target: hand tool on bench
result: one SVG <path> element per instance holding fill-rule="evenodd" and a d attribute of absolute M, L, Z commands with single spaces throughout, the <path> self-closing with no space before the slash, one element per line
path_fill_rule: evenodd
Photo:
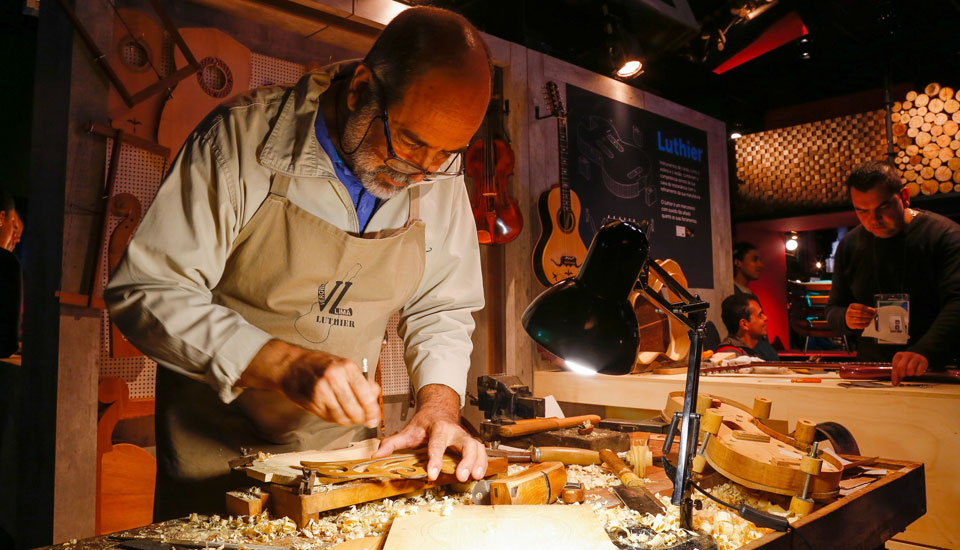
<path fill-rule="evenodd" d="M 598 451 L 568 447 L 531 447 L 527 450 L 487 449 L 487 456 L 506 457 L 509 463 L 525 463 L 529 462 L 540 463 L 557 461 L 567 465 L 589 465 L 601 463 Z"/>
<path fill-rule="evenodd" d="M 530 505 L 551 504 L 560 496 L 566 484 L 566 470 L 563 464 L 559 462 L 546 462 L 529 467 L 522 472 L 502 478 L 477 481 L 471 492 L 473 504 L 514 505 Z"/>
<path fill-rule="evenodd" d="M 627 507 L 642 513 L 660 514 L 664 512 L 665 508 L 644 486 L 643 480 L 636 475 L 629 466 L 625 463 L 612 451 L 605 449 L 600 451 L 600 457 L 603 462 L 621 481 L 622 485 L 614 486 L 613 490 Z"/>
<path fill-rule="evenodd" d="M 599 423 L 602 419 L 597 415 L 585 415 L 565 418 L 548 418 L 520 419 L 512 424 L 500 425 L 498 434 L 502 437 L 517 437 L 555 429 L 576 427 L 589 420 L 593 424 Z"/>
<path fill-rule="evenodd" d="M 345 461 L 303 460 L 300 453 L 292 453 L 297 459 L 290 469 L 295 475 L 282 477 L 285 483 L 264 482 L 264 490 L 269 493 L 268 507 L 273 517 L 288 516 L 301 528 L 325 511 L 394 496 L 405 495 L 440 485 L 460 483 L 454 474 L 456 463 L 454 457 L 445 455 L 440 474 L 435 481 L 429 481 L 426 474 L 427 454 L 425 448 L 395 454 L 381 459 L 349 460 Z M 491 476 L 506 472 L 508 464 L 505 457 L 489 457 L 486 475 Z"/>

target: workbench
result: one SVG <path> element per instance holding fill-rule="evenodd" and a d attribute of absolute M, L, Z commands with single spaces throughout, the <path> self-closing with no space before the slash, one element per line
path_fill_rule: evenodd
<path fill-rule="evenodd" d="M 795 383 L 790 381 L 805 375 L 749 375 L 729 374 L 701 376 L 699 391 L 749 404 L 759 395 L 773 401 L 771 418 L 786 420 L 792 429 L 799 417 L 819 422 L 833 421 L 844 425 L 856 438 L 862 455 L 900 458 L 923 463 L 926 475 L 927 514 L 910 526 L 897 540 L 924 544 L 937 548 L 960 548 L 960 524 L 957 520 L 957 511 L 960 507 L 960 471 L 957 467 L 960 450 L 960 385 L 930 384 L 924 387 L 845 388 L 839 385 L 843 381 L 834 372 L 809 376 L 822 379 L 821 383 Z M 656 415 L 663 408 L 669 392 L 684 390 L 684 375 L 635 374 L 623 376 L 600 375 L 584 377 L 569 372 L 544 370 L 534 373 L 533 391 L 536 396 L 552 395 L 560 402 L 635 409 L 639 417 Z"/>
<path fill-rule="evenodd" d="M 794 531 L 787 533 L 772 532 L 742 547 L 741 550 L 808 550 L 813 547 L 819 550 L 876 549 L 924 513 L 924 469 L 922 464 L 892 460 L 882 460 L 880 466 L 887 468 L 889 473 L 869 485 L 818 509 L 812 514 L 793 523 Z M 168 533 L 185 523 L 183 518 L 118 533 L 126 537 L 155 537 L 160 533 Z M 70 550 L 112 550 L 121 544 L 105 535 L 70 543 L 66 547 Z M 380 537 L 345 542 L 332 548 L 336 550 L 374 550 L 382 547 Z M 320 550 L 321 546 L 310 546 L 310 540 L 301 537 L 268 543 L 249 541 L 255 544 L 288 545 L 311 550 Z M 647 477 L 664 480 L 666 475 L 658 468 Z M 45 550 L 64 550 L 64 545 L 48 546 Z M 668 483 L 659 489 L 662 493 L 668 492 Z"/>

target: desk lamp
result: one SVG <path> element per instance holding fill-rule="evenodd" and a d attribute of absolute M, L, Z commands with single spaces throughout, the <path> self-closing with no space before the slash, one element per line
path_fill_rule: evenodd
<path fill-rule="evenodd" d="M 667 471 L 673 478 L 672 504 L 680 506 L 681 526 L 692 530 L 692 506 L 690 472 L 698 435 L 700 415 L 695 413 L 706 312 L 709 304 L 692 295 L 655 262 L 649 259 L 649 242 L 642 228 L 634 223 L 618 220 L 603 226 L 593 240 L 578 274 L 553 285 L 532 301 L 522 316 L 523 327 L 534 340 L 550 352 L 560 357 L 568 369 L 581 374 L 628 374 L 633 368 L 639 343 L 639 327 L 628 295 L 634 289 L 642 291 L 664 310 L 688 327 L 691 344 L 682 413 L 675 413 L 664 446 L 664 457 L 669 452 L 679 423 L 680 429 L 678 461 L 674 472 Z M 674 304 L 647 286 L 649 270 L 653 271 L 680 300 Z"/>

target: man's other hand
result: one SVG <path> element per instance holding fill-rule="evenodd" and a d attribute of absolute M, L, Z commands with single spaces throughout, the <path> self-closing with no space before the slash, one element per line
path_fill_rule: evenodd
<path fill-rule="evenodd" d="M 457 466 L 456 473 L 457 479 L 463 482 L 472 477 L 477 480 L 482 479 L 487 469 L 487 454 L 483 444 L 469 435 L 459 424 L 459 397 L 453 389 L 439 384 L 423 386 L 418 394 L 419 408 L 406 427 L 395 435 L 385 438 L 371 458 L 379 458 L 387 456 L 400 449 L 416 448 L 428 444 L 428 461 L 427 468 L 428 478 L 431 482 L 436 479 L 441 470 L 443 455 L 448 447 L 460 452 L 461 459 Z"/>
<path fill-rule="evenodd" d="M 876 313 L 876 309 L 859 303 L 853 303 L 848 306 L 845 315 L 845 322 L 848 328 L 855 330 L 861 330 L 865 328 L 874 321 Z"/>
<path fill-rule="evenodd" d="M 895 353 L 892 362 L 892 376 L 891 381 L 894 386 L 898 385 L 905 377 L 923 374 L 927 369 L 929 364 L 927 358 L 915 352 L 904 351 Z"/>
<path fill-rule="evenodd" d="M 242 387 L 280 391 L 299 406 L 325 420 L 342 425 L 362 424 L 372 428 L 379 424 L 380 414 L 378 402 L 379 388 L 377 384 L 366 379 L 360 368 L 351 360 L 321 352 L 311 351 L 276 340 L 270 340 L 258 353 L 236 383 Z"/>

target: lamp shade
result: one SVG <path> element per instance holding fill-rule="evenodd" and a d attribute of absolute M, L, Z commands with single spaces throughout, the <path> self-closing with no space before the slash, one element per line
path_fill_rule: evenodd
<path fill-rule="evenodd" d="M 544 348 L 563 359 L 568 367 L 606 374 L 628 374 L 635 363 L 639 339 L 638 323 L 628 296 L 648 257 L 649 249 L 648 241 L 641 228 L 631 222 L 615 221 L 602 227 L 593 240 L 578 274 L 555 284 L 536 297 L 523 313 L 522 324 L 527 333 Z"/>

